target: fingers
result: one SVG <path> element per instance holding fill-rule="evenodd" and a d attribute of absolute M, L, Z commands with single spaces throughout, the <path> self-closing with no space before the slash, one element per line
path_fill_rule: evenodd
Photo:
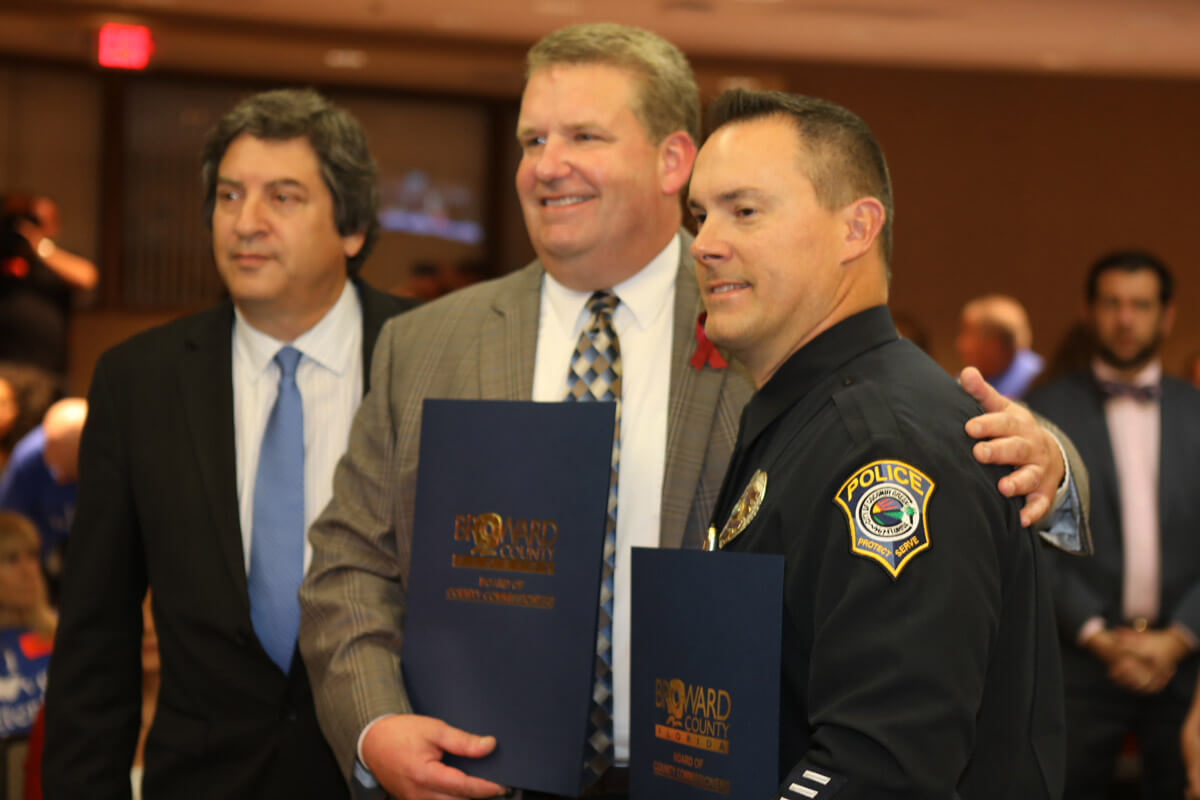
<path fill-rule="evenodd" d="M 994 412 L 1001 411 L 1012 402 L 995 390 L 983 377 L 976 367 L 965 367 L 960 374 L 959 380 L 962 387 L 984 408 L 985 412 Z"/>
<path fill-rule="evenodd" d="M 496 745 L 496 739 L 492 736 L 480 736 L 458 729 L 446 724 L 441 724 L 434 732 L 433 742 L 442 750 L 451 754 L 473 758 L 480 758 L 492 752 Z"/>
<path fill-rule="evenodd" d="M 417 782 L 427 790 L 432 790 L 431 798 L 439 798 L 443 795 L 453 798 L 492 798 L 505 793 L 505 788 L 490 781 L 467 775 L 460 770 L 449 766 L 439 761 L 425 763 L 425 770 L 417 775 Z"/>
<path fill-rule="evenodd" d="M 978 442 L 973 447 L 973 454 L 977 461 L 984 464 L 995 464 L 1019 466 L 1027 466 L 1038 469 L 1038 473 L 1035 477 L 1040 481 L 1043 469 L 1042 463 L 1036 459 L 1035 449 L 1030 439 L 1022 436 L 1005 436 L 1001 438 L 994 438 Z"/>
<path fill-rule="evenodd" d="M 498 784 L 470 776 L 441 762 L 443 752 L 477 759 L 491 752 L 496 746 L 496 738 L 477 736 L 455 728 L 438 719 L 411 714 L 384 717 L 368 727 L 363 743 L 363 755 L 366 765 L 389 794 L 409 800 L 445 800 L 449 798 L 488 798 L 503 794 L 506 789 Z"/>
<path fill-rule="evenodd" d="M 1020 512 L 1020 519 L 1022 527 L 1030 527 L 1047 513 L 1050 509 L 1052 501 L 1050 497 L 1042 493 L 1034 493 L 1026 496 L 1026 500 Z"/>

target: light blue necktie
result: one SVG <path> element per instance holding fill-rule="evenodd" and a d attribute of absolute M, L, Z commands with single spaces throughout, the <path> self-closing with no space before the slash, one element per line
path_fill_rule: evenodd
<path fill-rule="evenodd" d="M 253 627 L 266 652 L 285 673 L 289 672 L 299 624 L 298 590 L 303 576 L 304 540 L 304 450 L 302 401 L 295 379 L 297 366 L 302 354 L 292 346 L 283 346 L 274 359 L 280 370 L 278 393 L 262 438 L 254 491 L 251 550 L 248 585 Z"/>
<path fill-rule="evenodd" d="M 589 323 L 582 332 L 572 355 L 567 378 L 567 401 L 616 401 L 616 411 L 604 545 L 601 589 L 599 601 L 598 628 L 592 706 L 590 710 L 584 769 L 585 784 L 591 786 L 614 762 L 612 675 L 612 628 L 616 543 L 616 530 L 621 408 L 621 364 L 619 343 L 612 318 L 620 299 L 609 291 L 596 291 L 588 300 L 587 307 L 591 314 Z"/>

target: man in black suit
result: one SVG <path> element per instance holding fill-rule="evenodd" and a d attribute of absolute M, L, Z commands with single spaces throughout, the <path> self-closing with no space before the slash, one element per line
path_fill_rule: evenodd
<path fill-rule="evenodd" d="M 1200 392 L 1162 373 L 1159 345 L 1173 323 L 1172 276 L 1160 260 L 1147 252 L 1128 251 L 1110 254 L 1094 264 L 1087 281 L 1088 309 L 1097 352 L 1090 369 L 1060 378 L 1029 397 L 1030 405 L 1060 426 L 1076 444 L 1091 476 L 1094 559 L 1057 558 L 1056 609 L 1062 643 L 1068 735 L 1067 798 L 1104 797 L 1119 746 L 1128 731 L 1136 732 L 1143 757 L 1143 798 L 1177 798 L 1183 795 L 1184 776 L 1178 746 L 1179 731 L 1197 675 L 1196 635 L 1200 630 L 1200 511 L 1195 501 L 1195 478 L 1200 464 Z"/>
<path fill-rule="evenodd" d="M 48 697 L 43 773 L 46 798 L 130 797 L 129 772 L 140 725 L 140 602 L 150 586 L 162 667 L 157 713 L 146 744 L 144 788 L 146 798 L 282 798 L 346 796 L 347 788 L 317 725 L 305 668 L 295 648 L 296 593 L 307 559 L 304 530 L 328 500 L 334 463 L 344 449 L 353 413 L 365 391 L 372 347 L 384 321 L 410 304 L 367 288 L 355 275 L 378 235 L 376 173 L 360 124 L 310 90 L 258 94 L 237 105 L 211 132 L 204 151 L 205 206 L 216 264 L 233 302 L 154 329 L 109 350 L 98 362 L 91 388 L 92 412 L 83 436 L 79 492 Z"/>

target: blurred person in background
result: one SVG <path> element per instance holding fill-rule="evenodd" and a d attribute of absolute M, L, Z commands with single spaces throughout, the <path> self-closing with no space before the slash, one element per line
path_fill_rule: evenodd
<path fill-rule="evenodd" d="M 13 193 L 5 196 L 0 203 L 0 363 L 23 365 L 34 372 L 27 379 L 40 384 L 40 390 L 34 394 L 45 397 L 44 404 L 30 408 L 39 417 L 49 404 L 62 395 L 67 367 L 69 319 L 75 292 L 93 290 L 98 282 L 98 271 L 92 262 L 61 247 L 54 240 L 61 232 L 59 209 L 52 199 L 44 196 Z"/>
<path fill-rule="evenodd" d="M 153 721 L 156 708 L 160 678 L 160 661 L 156 631 L 151 610 L 151 593 L 147 592 L 142 608 L 143 624 L 142 647 L 142 694 L 141 727 L 130 773 L 131 800 L 141 800 L 143 796 L 142 788 L 144 772 L 144 752 L 146 739 Z M 41 764 L 44 745 L 45 713 L 44 706 L 29 735 L 27 752 L 24 767 L 24 789 L 23 800 L 42 800 Z"/>
<path fill-rule="evenodd" d="M 55 616 L 48 603 L 46 589 L 38 559 L 38 533 L 30 521 L 16 512 L 0 510 L 0 737 L 24 736 L 28 734 L 41 708 L 46 686 L 47 670 L 55 625 Z"/>
<path fill-rule="evenodd" d="M 9 434 L 15 429 L 20 409 L 19 401 L 16 388 L 6 377 L 0 374 L 0 473 L 3 473 L 16 441 L 10 441 Z"/>
<path fill-rule="evenodd" d="M 1032 350 L 1032 330 L 1024 307 L 1014 298 L 1003 295 L 989 295 L 969 301 L 962 310 L 959 336 L 956 340 L 956 347 L 964 367 L 973 366 L 1002 394 L 1011 398 L 1020 398 L 1027 392 L 1044 365 L 1042 358 Z"/>
<path fill-rule="evenodd" d="M 40 560 L 48 582 L 52 602 L 57 600 L 64 556 L 76 501 L 80 442 L 88 410 L 87 401 L 81 398 L 66 398 L 52 405 L 43 418 L 42 424 L 24 437 L 14 449 L 9 463 L 0 480 L 0 508 L 19 512 L 34 522 L 40 535 Z"/>
<path fill-rule="evenodd" d="M 1177 739 L 1200 669 L 1197 645 L 1200 623 L 1200 511 L 1195 499 L 1196 474 L 1200 473 L 1200 391 L 1163 373 L 1160 349 L 1174 322 L 1173 277 L 1163 261 L 1146 251 L 1111 252 L 1094 263 L 1085 282 L 1088 319 L 1096 353 L 1090 366 L 1045 385 L 1029 395 L 1029 406 L 1059 425 L 1076 445 L 1091 475 L 1093 559 L 1077 559 L 1053 553 L 1058 574 L 1055 597 L 1063 662 L 1067 732 L 1067 800 L 1087 800 L 1106 796 L 1119 750 L 1128 733 L 1135 733 L 1142 758 L 1142 798 L 1180 798 L 1186 782 Z"/>

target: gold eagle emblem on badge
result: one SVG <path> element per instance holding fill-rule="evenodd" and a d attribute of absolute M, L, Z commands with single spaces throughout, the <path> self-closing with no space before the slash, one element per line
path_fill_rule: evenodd
<path fill-rule="evenodd" d="M 738 501 L 733 508 L 727 521 L 718 538 L 718 545 L 721 549 L 742 533 L 757 514 L 765 497 L 768 476 L 764 470 L 759 469 L 755 471 Z"/>

